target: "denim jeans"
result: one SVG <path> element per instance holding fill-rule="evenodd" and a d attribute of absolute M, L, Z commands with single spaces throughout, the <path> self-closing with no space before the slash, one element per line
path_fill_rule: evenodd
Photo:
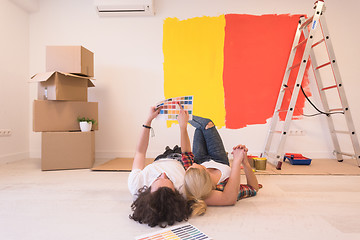
<path fill-rule="evenodd" d="M 212 120 L 192 115 L 193 119 L 188 122 L 196 128 L 194 135 L 193 142 L 193 149 L 192 149 L 194 156 L 194 162 L 200 164 L 209 160 L 213 160 L 219 163 L 225 164 L 229 166 L 229 160 L 227 155 L 221 138 L 215 126 L 207 129 L 205 129 L 206 125 Z"/>

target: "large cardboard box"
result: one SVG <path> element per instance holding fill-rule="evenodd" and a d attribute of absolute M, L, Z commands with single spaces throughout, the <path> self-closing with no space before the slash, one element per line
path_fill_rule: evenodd
<path fill-rule="evenodd" d="M 34 99 L 33 108 L 33 132 L 57 132 L 76 131 L 80 130 L 79 124 L 77 120 L 78 117 L 84 117 L 88 118 L 93 119 L 97 122 L 92 128 L 92 130 L 98 130 L 98 102 L 64 101 L 35 100 Z"/>
<path fill-rule="evenodd" d="M 57 71 L 66 72 L 70 73 L 83 75 L 91 77 L 95 76 L 94 75 L 94 54 L 83 46 L 46 46 L 46 72 Z"/>
<path fill-rule="evenodd" d="M 42 135 L 41 166 L 42 170 L 50 170 L 73 169 L 90 168 L 93 166 L 95 158 L 95 135 L 94 130 L 90 132 L 43 132 Z"/>
<path fill-rule="evenodd" d="M 88 87 L 94 87 L 94 84 L 91 82 L 90 77 L 84 77 L 67 73 L 60 72 L 54 71 L 56 72 L 50 72 L 40 73 L 35 75 L 31 78 L 31 82 L 38 82 L 38 100 L 58 100 L 81 101 L 87 101 L 88 95 Z"/>

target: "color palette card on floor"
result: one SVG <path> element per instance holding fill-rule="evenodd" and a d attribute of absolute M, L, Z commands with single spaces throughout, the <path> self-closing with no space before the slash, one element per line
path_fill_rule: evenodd
<path fill-rule="evenodd" d="M 193 96 L 184 96 L 180 97 L 170 98 L 162 101 L 156 104 L 156 109 L 160 108 L 160 113 L 157 117 L 157 119 L 170 120 L 176 120 L 180 112 L 180 108 L 179 104 L 181 105 L 184 110 L 188 111 L 189 115 L 189 120 L 193 119 L 192 118 L 193 110 Z"/>
<path fill-rule="evenodd" d="M 191 224 L 186 224 L 184 225 L 176 226 L 174 227 L 165 229 L 160 231 L 154 232 L 150 234 L 146 234 L 135 238 L 137 240 L 190 240 L 207 240 L 212 239 Z"/>

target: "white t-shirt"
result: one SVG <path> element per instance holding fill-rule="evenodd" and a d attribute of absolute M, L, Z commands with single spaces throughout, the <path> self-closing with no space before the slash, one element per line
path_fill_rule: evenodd
<path fill-rule="evenodd" d="M 179 161 L 172 159 L 164 159 L 160 159 L 146 166 L 143 170 L 139 169 L 132 169 L 129 175 L 128 180 L 128 187 L 131 194 L 136 198 L 136 194 L 138 190 L 144 186 L 150 186 L 161 173 L 165 173 L 173 183 L 175 188 L 182 193 L 182 188 L 184 181 L 185 169 Z"/>
<path fill-rule="evenodd" d="M 221 183 L 222 182 L 226 179 L 230 177 L 231 169 L 228 165 L 216 162 L 214 160 L 210 160 L 210 161 L 205 162 L 200 165 L 202 165 L 207 168 L 212 168 L 217 169 L 221 171 L 221 176 L 218 183 L 217 184 Z"/>

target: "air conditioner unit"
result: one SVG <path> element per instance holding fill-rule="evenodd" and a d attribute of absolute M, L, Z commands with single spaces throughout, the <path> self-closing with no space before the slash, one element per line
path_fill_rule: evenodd
<path fill-rule="evenodd" d="M 154 16 L 154 5 L 153 0 L 95 0 L 94 2 L 97 12 L 100 17 L 105 17 L 128 16 L 134 16 L 138 15 L 143 16 Z"/>

